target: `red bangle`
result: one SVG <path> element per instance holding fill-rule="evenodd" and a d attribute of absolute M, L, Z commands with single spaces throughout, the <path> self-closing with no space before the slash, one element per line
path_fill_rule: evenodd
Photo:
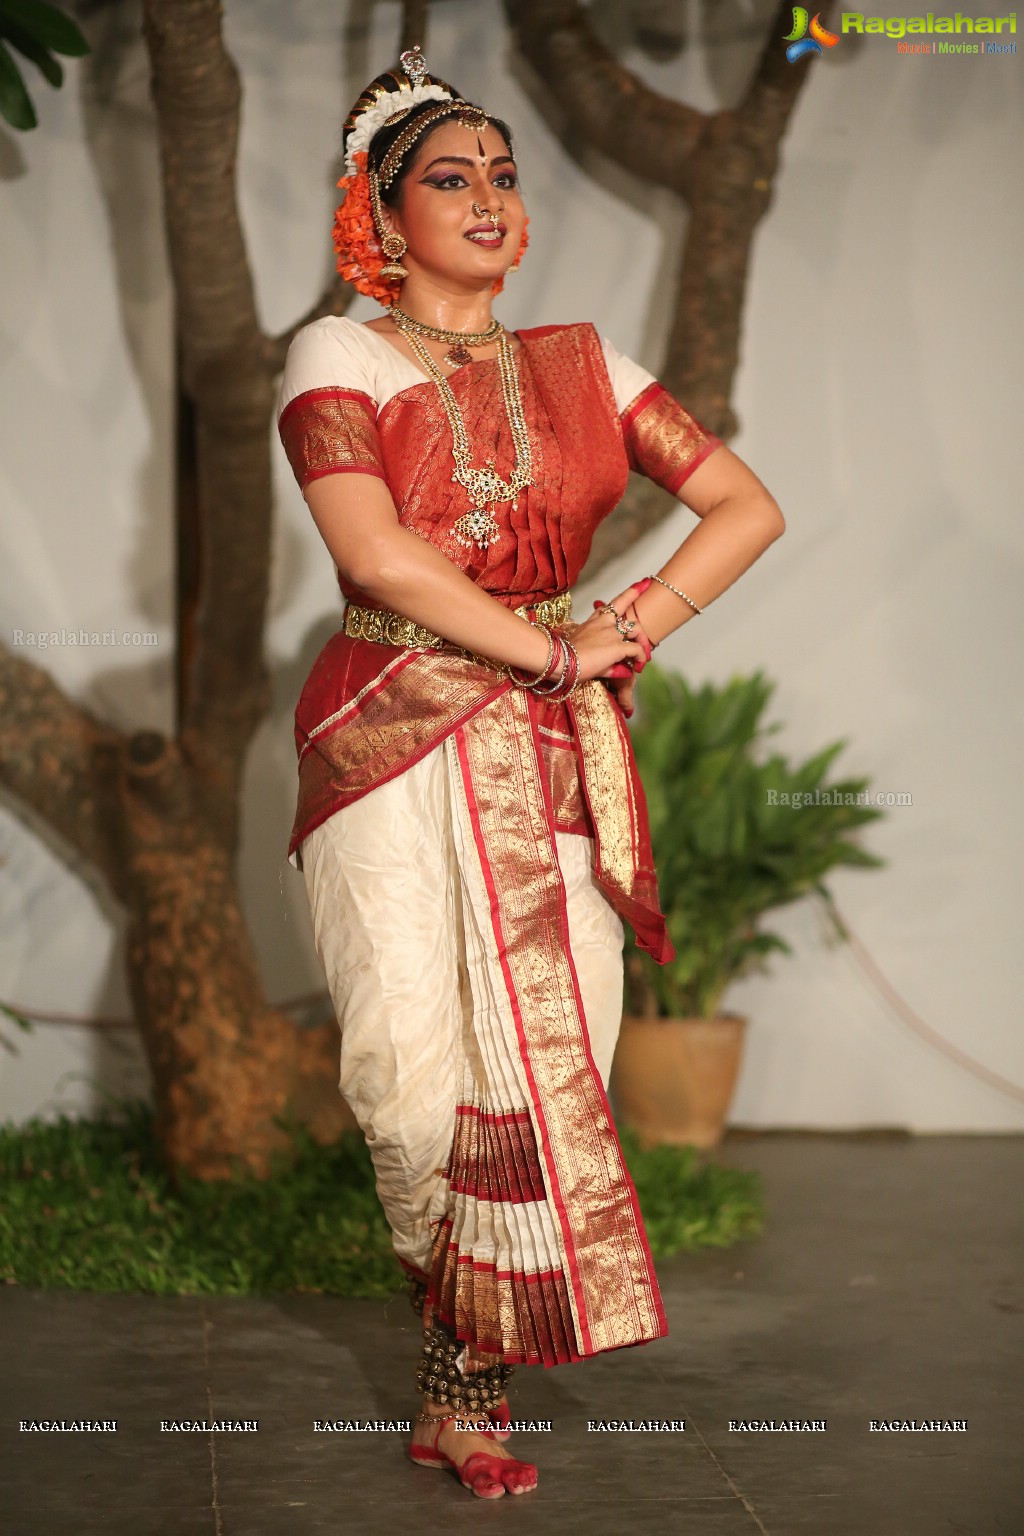
<path fill-rule="evenodd" d="M 570 652 L 567 643 L 561 634 L 554 632 L 553 636 L 555 643 L 557 659 L 557 678 L 555 666 L 550 671 L 550 675 L 546 679 L 537 681 L 550 681 L 555 678 L 550 687 L 541 687 L 535 684 L 532 690 L 544 697 L 553 697 L 557 694 L 563 683 L 568 665 Z"/>
<path fill-rule="evenodd" d="M 563 641 L 567 654 L 566 666 L 556 688 L 552 690 L 545 690 L 545 696 L 559 701 L 569 696 L 576 686 L 579 676 L 579 658 L 574 646 L 567 639 Z"/>

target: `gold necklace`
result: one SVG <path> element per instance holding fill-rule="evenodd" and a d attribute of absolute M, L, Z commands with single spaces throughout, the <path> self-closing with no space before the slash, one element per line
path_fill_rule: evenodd
<path fill-rule="evenodd" d="M 498 337 L 504 329 L 500 321 L 493 317 L 486 330 L 475 332 L 463 332 L 432 326 L 413 318 L 397 306 L 391 306 L 388 311 L 398 328 L 398 316 L 416 333 L 436 340 L 451 343 L 444 360 L 454 367 L 462 366 L 473 361 L 467 347 L 485 345 Z"/>
<path fill-rule="evenodd" d="M 475 544 L 485 549 L 500 536 L 500 526 L 485 508 L 487 503 L 516 501 L 521 490 L 532 483 L 532 454 L 511 346 L 503 328 L 498 340 L 498 358 L 505 406 L 516 452 L 515 467 L 508 482 L 496 474 L 492 458 L 483 469 L 470 464 L 470 448 L 463 418 L 448 380 L 416 333 L 405 325 L 405 317 L 391 310 L 395 323 L 438 387 L 453 436 L 453 455 L 456 468 L 451 478 L 465 487 L 474 503 L 474 510 L 457 519 L 452 531 L 457 542 L 468 548 Z"/>

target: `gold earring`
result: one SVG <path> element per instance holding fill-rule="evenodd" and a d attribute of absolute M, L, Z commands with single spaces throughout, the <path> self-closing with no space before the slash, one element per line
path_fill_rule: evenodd
<path fill-rule="evenodd" d="M 408 247 L 404 237 L 396 232 L 388 232 L 383 236 L 381 244 L 384 255 L 388 258 L 388 262 L 380 271 L 380 276 L 385 277 L 404 278 L 409 275 L 407 269 L 401 264 L 400 259 Z"/>
<path fill-rule="evenodd" d="M 400 279 L 408 277 L 408 271 L 398 260 L 404 253 L 407 248 L 407 242 L 400 233 L 386 230 L 380 196 L 379 181 L 376 171 L 370 171 L 370 178 L 371 205 L 375 228 L 380 239 L 383 253 L 389 260 L 381 270 L 379 276 Z"/>

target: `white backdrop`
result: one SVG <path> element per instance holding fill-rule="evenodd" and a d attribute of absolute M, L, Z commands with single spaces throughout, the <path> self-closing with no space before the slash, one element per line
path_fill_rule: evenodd
<path fill-rule="evenodd" d="M 867 831 L 866 844 L 890 861 L 883 871 L 837 873 L 830 883 L 841 909 L 897 993 L 951 1044 L 1024 1085 L 1024 1054 L 1016 1009 L 1022 983 L 1016 904 L 1023 847 L 1015 770 L 1020 762 L 1020 466 L 1022 193 L 1019 154 L 1024 106 L 1020 58 L 901 56 L 889 39 L 849 40 L 814 62 L 784 145 L 774 202 L 756 237 L 735 400 L 742 431 L 732 444 L 779 498 L 789 529 L 750 573 L 658 653 L 697 682 L 763 667 L 777 685 L 769 716 L 785 723 L 773 743 L 802 758 L 841 736 L 850 741 L 834 770 L 913 797 Z M 144 53 L 124 18 L 91 20 L 96 61 L 72 66 L 63 92 L 36 89 L 41 125 L 32 136 L 0 135 L 0 334 L 1 637 L 62 627 L 155 636 L 155 642 L 24 649 L 73 695 L 118 725 L 170 727 L 173 671 L 169 284 L 159 222 L 159 184 Z M 511 122 L 531 217 L 531 249 L 498 306 L 510 326 L 592 319 L 623 349 L 657 372 L 663 354 L 663 304 L 686 221 L 673 200 L 587 152 L 570 159 L 547 129 L 528 77 L 513 61 L 497 0 L 435 3 L 427 52 L 431 67 Z M 806 903 L 774 919 L 796 951 L 727 996 L 752 1021 L 732 1121 L 749 1125 L 1019 1131 L 1024 1107 L 914 1034 L 845 947 L 826 947 L 818 909 Z M 263 322 L 277 331 L 308 306 L 328 275 L 340 121 L 363 83 L 394 59 L 398 7 L 299 3 L 228 2 L 226 30 L 245 82 L 239 188 Z M 334 572 L 274 438 L 279 491 L 269 635 L 276 701 L 251 754 L 246 788 L 242 886 L 271 998 L 284 999 L 320 986 L 301 878 L 284 861 L 295 796 L 291 712 L 311 661 L 340 618 Z M 104 890 L 9 809 L 0 807 L 0 1000 L 77 1015 L 127 1016 L 122 917 Z M 147 1072 L 133 1033 L 39 1024 L 28 1038 L 0 1020 L 0 1120 L 93 1107 L 106 1092 L 145 1091 Z M 772 7 L 740 0 L 713 9 L 714 34 L 657 66 L 634 50 L 620 56 L 653 86 L 705 110 L 735 103 Z M 663 562 L 695 522 L 685 509 L 576 597 L 582 608 Z"/>

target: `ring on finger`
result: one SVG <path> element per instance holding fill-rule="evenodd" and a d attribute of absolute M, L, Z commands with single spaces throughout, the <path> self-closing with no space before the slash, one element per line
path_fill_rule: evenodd
<path fill-rule="evenodd" d="M 614 617 L 615 624 L 617 631 L 621 637 L 628 638 L 636 626 L 636 621 L 619 614 L 617 610 L 610 604 L 599 603 L 595 605 L 599 611 L 610 614 Z"/>

